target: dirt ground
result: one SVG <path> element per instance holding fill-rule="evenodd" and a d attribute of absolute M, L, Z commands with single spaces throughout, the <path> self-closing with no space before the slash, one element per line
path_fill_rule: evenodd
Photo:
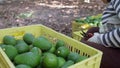
<path fill-rule="evenodd" d="M 23 0 L 25 1 L 20 1 L 10 2 L 12 3 L 8 2 L 0 5 L 0 28 L 4 28 L 13 27 L 21 26 L 35 24 L 42 24 L 51 28 L 66 35 L 71 36 L 71 23 L 74 19 L 98 14 L 103 12 L 105 5 L 100 1 L 102 0 L 91 0 L 91 2 L 90 3 L 86 3 L 82 1 L 78 0 Z"/>

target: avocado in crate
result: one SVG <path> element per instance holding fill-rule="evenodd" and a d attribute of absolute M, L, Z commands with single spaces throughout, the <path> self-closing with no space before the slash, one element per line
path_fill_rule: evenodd
<path fill-rule="evenodd" d="M 0 59 L 1 63 L 0 64 L 0 68 L 16 68 L 20 67 L 37 68 L 100 68 L 101 59 L 102 55 L 102 52 L 87 45 L 77 41 L 69 37 L 55 31 L 49 28 L 42 25 L 33 25 L 29 26 L 17 27 L 13 28 L 3 29 L 0 30 L 2 34 L 0 34 L 1 47 L 0 50 Z M 8 59 L 10 58 L 6 52 L 7 49 L 4 48 L 8 46 L 12 46 L 12 48 L 16 49 L 16 52 L 12 59 Z M 11 45 L 4 43 L 6 41 L 3 41 L 4 37 L 8 35 L 15 39 L 16 43 L 12 45 Z M 21 46 L 20 45 L 25 45 L 25 47 Z M 25 41 L 25 39 L 26 39 L 28 41 Z M 18 45 L 16 44 L 19 44 L 19 47 Z M 27 35 L 26 37 L 24 36 Z M 30 38 L 28 39 L 25 38 Z M 20 50 L 19 48 L 20 46 Z M 17 48 L 16 46 L 17 45 Z M 27 50 L 28 49 L 30 50 Z"/>
<path fill-rule="evenodd" d="M 64 41 L 60 40 L 59 40 L 56 42 L 56 46 L 54 46 L 55 44 L 52 44 L 48 39 L 43 36 L 41 38 L 41 36 L 36 38 L 31 34 L 29 33 L 27 33 L 23 36 L 22 40 L 15 39 L 13 36 L 7 36 L 3 37 L 3 39 L 6 38 L 4 39 L 9 39 L 14 38 L 14 41 L 17 43 L 13 45 L 9 45 L 11 44 L 10 42 L 12 41 L 4 40 L 3 43 L 1 45 L 3 50 L 9 58 L 12 62 L 13 60 L 14 65 L 16 65 L 16 68 L 20 67 L 22 63 L 23 64 L 25 65 L 22 65 L 22 67 L 26 65 L 27 65 L 32 68 L 33 67 L 38 67 L 39 65 L 43 68 L 58 68 L 56 67 L 62 68 L 60 67 L 64 68 L 74 64 L 82 60 L 78 60 L 81 59 L 83 60 L 88 58 L 83 58 L 85 59 L 81 58 L 84 56 L 80 56 L 78 53 L 72 52 L 70 54 L 70 51 L 65 45 Z M 69 65 L 68 65 L 67 61 L 70 61 L 68 60 L 72 60 L 73 63 Z M 60 57 L 64 59 L 66 61 L 59 60 L 58 61 L 58 57 L 59 59 Z M 30 49 L 29 47 L 31 43 L 34 46 Z M 52 50 L 54 50 L 55 51 L 51 51 L 52 47 L 56 48 Z M 41 53 L 46 53 L 47 51 L 47 54 L 45 55 Z M 7 41 L 9 43 L 4 43 Z M 4 44 L 4 48 L 3 46 Z M 59 61 L 59 63 L 57 62 Z M 42 63 L 39 63 L 40 62 Z"/>

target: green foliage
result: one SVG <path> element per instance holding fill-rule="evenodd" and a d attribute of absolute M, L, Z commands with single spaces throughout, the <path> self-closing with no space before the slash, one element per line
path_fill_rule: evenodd
<path fill-rule="evenodd" d="M 76 19 L 75 20 L 76 23 L 86 24 L 86 23 L 92 26 L 100 26 L 101 25 L 100 21 L 101 23 L 101 16 L 103 15 L 99 14 L 95 16 L 87 16 L 87 17 L 83 19 L 84 18 Z"/>

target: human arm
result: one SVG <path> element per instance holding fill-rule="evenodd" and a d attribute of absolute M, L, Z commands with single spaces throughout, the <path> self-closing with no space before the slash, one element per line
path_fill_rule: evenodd
<path fill-rule="evenodd" d="M 96 43 L 101 44 L 107 47 L 120 48 L 120 40 L 119 42 L 120 38 L 120 28 L 118 28 L 116 29 L 104 34 L 98 34 L 100 33 L 95 34 L 94 32 L 94 36 L 88 39 L 89 42 L 93 42 Z"/>
<path fill-rule="evenodd" d="M 92 36 L 95 32 L 99 32 L 99 27 L 91 27 L 86 33 L 87 36 L 83 36 L 85 37 L 81 40 L 88 40 L 91 36 L 92 38 Z"/>
<path fill-rule="evenodd" d="M 120 0 L 112 0 L 111 3 L 115 11 L 119 18 L 120 20 Z"/>

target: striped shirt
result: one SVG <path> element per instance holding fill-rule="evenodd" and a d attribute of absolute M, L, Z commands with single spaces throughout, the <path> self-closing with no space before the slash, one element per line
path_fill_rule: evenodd
<path fill-rule="evenodd" d="M 100 39 L 102 43 L 103 44 L 108 47 L 115 47 L 120 48 L 120 0 L 111 0 L 111 1 L 108 6 L 103 13 L 102 20 L 102 24 L 103 24 L 100 28 L 100 33 L 103 33 L 100 35 Z"/>
<path fill-rule="evenodd" d="M 105 11 L 103 12 L 103 16 L 102 16 L 102 24 L 104 24 L 107 23 L 109 20 L 111 21 L 112 18 L 112 22 L 108 22 L 114 24 L 115 23 L 115 24 L 120 24 L 120 22 L 114 22 L 114 19 L 120 21 L 120 0 L 111 0 L 111 2 L 108 4 L 108 7 L 105 9 Z M 114 22 L 114 23 L 113 22 Z"/>

